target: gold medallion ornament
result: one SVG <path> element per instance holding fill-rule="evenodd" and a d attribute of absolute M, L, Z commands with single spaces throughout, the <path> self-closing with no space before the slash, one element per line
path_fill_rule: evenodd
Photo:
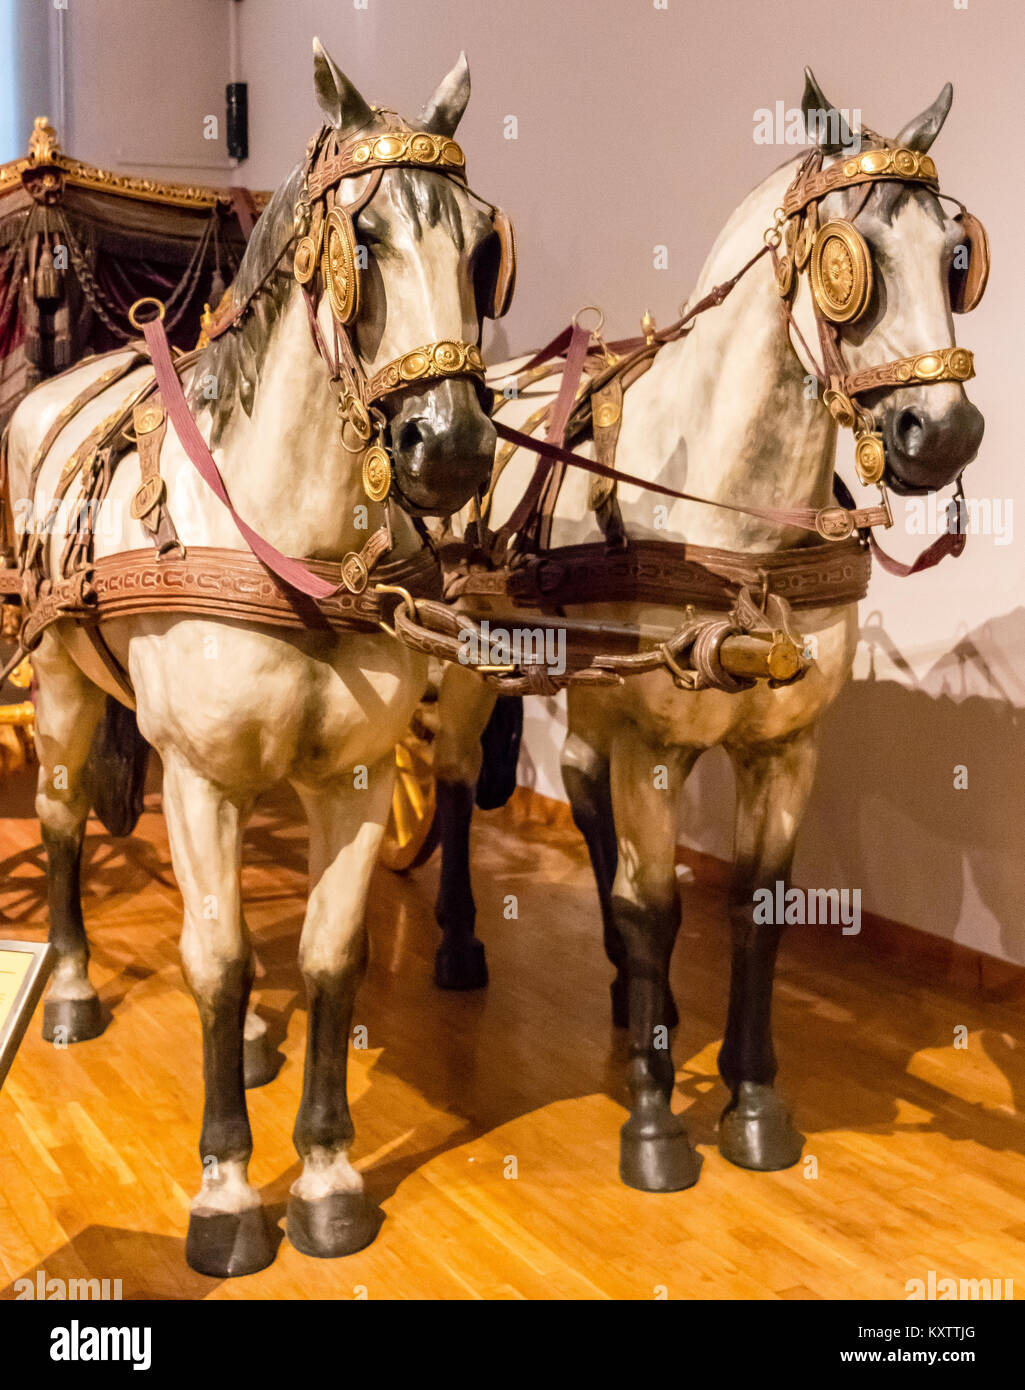
<path fill-rule="evenodd" d="M 385 449 L 377 443 L 364 452 L 362 470 L 363 484 L 366 495 L 371 501 L 381 502 L 388 496 L 391 485 L 391 466 L 389 457 Z"/>
<path fill-rule="evenodd" d="M 883 476 L 885 465 L 885 453 L 882 435 L 876 432 L 865 431 L 857 435 L 855 442 L 855 465 L 860 481 L 866 485 L 879 482 Z"/>
<path fill-rule="evenodd" d="M 165 483 L 162 477 L 158 475 L 154 475 L 141 483 L 134 494 L 130 504 L 130 513 L 134 520 L 140 520 L 147 515 L 164 500 L 166 493 Z"/>
<path fill-rule="evenodd" d="M 784 255 L 777 260 L 776 284 L 779 296 L 785 299 L 789 296 L 794 286 L 794 263 L 789 255 Z"/>
<path fill-rule="evenodd" d="M 343 559 L 341 565 L 341 573 L 343 581 L 350 592 L 356 594 L 362 593 L 366 588 L 368 582 L 369 574 L 367 566 L 361 555 L 355 552 L 348 552 Z"/>
<path fill-rule="evenodd" d="M 820 311 L 832 323 L 846 323 L 855 320 L 864 310 L 871 294 L 872 282 L 871 262 L 864 240 L 852 224 L 842 219 L 837 219 L 824 224 L 817 233 L 811 256 L 810 270 L 813 294 Z"/>
<path fill-rule="evenodd" d="M 796 270 L 803 271 L 809 259 L 814 242 L 814 231 L 808 222 L 803 222 L 795 242 L 794 257 Z"/>
<path fill-rule="evenodd" d="M 324 226 L 321 269 L 334 316 L 343 325 L 352 321 L 357 315 L 359 306 L 359 280 L 356 262 L 356 245 L 352 222 L 348 214 L 336 206 L 328 213 Z"/>
<path fill-rule="evenodd" d="M 849 397 L 840 391 L 829 388 L 823 394 L 823 402 L 838 425 L 842 428 L 852 428 L 856 418 L 854 407 Z"/>
<path fill-rule="evenodd" d="M 294 277 L 299 284 L 304 285 L 311 280 L 316 267 L 317 255 L 317 249 L 316 244 L 311 236 L 307 235 L 301 238 L 296 247 L 293 264 Z"/>
<path fill-rule="evenodd" d="M 825 540 L 834 541 L 844 540 L 853 533 L 854 523 L 850 513 L 843 507 L 822 508 L 816 515 L 816 526 L 819 533 Z"/>

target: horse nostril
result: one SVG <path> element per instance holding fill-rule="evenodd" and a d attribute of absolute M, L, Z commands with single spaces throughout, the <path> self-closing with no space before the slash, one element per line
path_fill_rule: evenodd
<path fill-rule="evenodd" d="M 417 446 L 425 442 L 418 420 L 414 419 L 406 422 L 402 425 L 397 442 L 397 449 L 404 453 L 412 452 Z"/>
<path fill-rule="evenodd" d="M 910 455 L 914 455 L 921 444 L 924 432 L 924 423 L 920 416 L 912 409 L 905 409 L 898 417 L 895 423 L 895 433 L 898 444 L 904 452 Z"/>

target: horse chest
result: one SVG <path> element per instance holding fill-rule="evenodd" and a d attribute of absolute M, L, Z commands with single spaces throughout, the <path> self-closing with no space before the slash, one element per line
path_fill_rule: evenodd
<path fill-rule="evenodd" d="M 142 733 L 156 746 L 184 746 L 189 762 L 226 785 L 263 785 L 285 777 L 314 783 L 343 776 L 357 764 L 368 765 L 390 754 L 406 726 L 425 683 L 425 663 L 392 640 L 358 633 L 319 637 L 303 633 L 288 639 L 223 623 L 153 619 L 147 632 L 132 637 L 129 659 Z"/>

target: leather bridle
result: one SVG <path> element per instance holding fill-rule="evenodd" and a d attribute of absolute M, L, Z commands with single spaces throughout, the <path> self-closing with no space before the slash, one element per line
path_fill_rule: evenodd
<path fill-rule="evenodd" d="M 862 484 L 878 484 L 885 501 L 885 455 L 883 439 L 871 412 L 859 398 L 873 391 L 944 381 L 963 383 L 975 376 L 973 352 L 955 345 L 932 349 L 852 372 L 845 361 L 839 326 L 858 317 L 868 302 L 871 289 L 871 264 L 869 252 L 855 225 L 873 185 L 884 180 L 923 187 L 941 197 L 935 163 L 928 154 L 889 144 L 877 136 L 880 146 L 823 167 L 823 152 L 817 149 L 804 159 L 786 191 L 773 226 L 764 234 L 775 264 L 777 288 L 788 323 L 801 342 L 823 389 L 822 400 L 839 427 L 854 430 L 856 471 Z M 801 273 L 808 273 L 822 359 L 821 365 L 810 351 L 793 317 L 791 305 Z M 863 195 L 849 216 L 819 225 L 819 205 L 830 193 L 863 188 Z M 975 254 L 984 257 L 974 302 L 980 298 L 988 271 L 988 250 L 982 225 L 968 215 L 964 205 L 954 198 L 982 241 Z M 851 533 L 841 507 L 825 518 L 825 525 L 836 524 L 829 538 L 842 538 Z M 839 288 L 834 294 L 823 270 L 823 243 L 828 241 Z"/>
<path fill-rule="evenodd" d="M 818 364 L 792 314 L 791 303 L 799 274 L 810 266 L 817 233 L 837 227 L 835 221 L 818 228 L 818 203 L 837 189 L 863 187 L 863 196 L 848 224 L 854 249 L 870 254 L 853 225 L 875 183 L 884 180 L 928 187 L 940 197 L 935 165 L 928 155 L 889 143 L 875 132 L 865 131 L 880 147 L 823 168 L 823 151 L 814 149 L 801 162 L 759 250 L 728 281 L 715 286 L 671 325 L 657 330 L 646 315 L 644 337 L 604 344 L 597 330 L 589 335 L 574 322 L 520 368 L 519 381 L 529 381 L 548 372 L 553 359 L 564 358 L 563 389 L 571 402 L 576 396 L 583 361 L 590 347 L 576 353 L 577 367 L 568 369 L 581 338 L 595 337 L 606 364 L 592 376 L 585 395 L 597 399 L 601 387 L 619 382 L 620 392 L 647 369 L 662 346 L 686 336 L 698 316 L 720 305 L 766 253 L 772 255 L 783 316 L 819 379 L 821 398 L 839 426 L 855 430 L 857 468 L 861 482 L 878 484 L 881 505 L 857 509 L 838 475 L 833 482 L 841 504 L 822 508 L 761 508 L 696 495 L 624 473 L 604 461 L 568 449 L 550 432 L 555 406 L 544 413 L 549 423 L 548 438 L 539 438 L 495 420 L 496 431 L 509 452 L 519 447 L 538 454 L 538 463 L 525 495 L 494 541 L 502 553 L 514 534 L 529 550 L 540 498 L 551 514 L 558 488 L 548 487 L 549 474 L 558 482 L 566 466 L 581 468 L 605 483 L 604 498 L 622 481 L 674 499 L 735 511 L 819 534 L 826 541 L 842 542 L 859 532 L 885 569 L 902 577 L 932 566 L 948 554 L 960 555 L 966 542 L 963 530 L 945 531 L 909 566 L 886 555 L 876 543 L 872 528 L 893 525 L 884 478 L 885 452 L 871 413 L 858 398 L 871 391 L 938 381 L 966 381 L 974 375 L 973 353 L 955 346 L 927 351 L 855 372 L 848 371 L 838 331 L 822 311 L 813 286 L 812 297 L 825 366 Z M 988 277 L 989 253 L 984 227 L 954 198 L 972 253 L 964 283 L 951 287 L 951 309 L 966 313 L 980 301 Z M 596 416 L 592 424 L 597 447 L 601 421 Z M 864 292 L 853 318 L 864 309 L 869 296 Z M 611 406 L 616 431 L 620 407 Z"/>
<path fill-rule="evenodd" d="M 399 392 L 444 379 L 468 378 L 484 391 L 485 367 L 478 344 L 450 338 L 416 346 L 367 375 L 355 343 L 354 328 L 360 305 L 360 265 L 354 225 L 360 212 L 372 201 L 386 169 L 417 168 L 454 181 L 488 209 L 502 249 L 495 282 L 482 316 L 500 317 L 510 305 L 515 279 L 515 251 L 510 220 L 502 211 L 468 187 L 463 149 L 449 137 L 411 128 L 396 113 L 373 107 L 376 116 L 387 115 L 388 127 L 343 138 L 333 127 L 325 125 L 307 145 L 301 188 L 295 205 L 293 273 L 304 291 L 313 339 L 337 389 L 341 440 L 346 451 L 363 455 L 363 485 L 371 501 L 385 501 L 391 489 L 391 462 L 385 438 L 385 418 L 378 403 Z M 211 341 L 237 322 L 259 289 L 242 305 L 227 304 L 209 323 L 206 334 Z M 325 294 L 331 306 L 332 327 L 330 347 L 318 322 L 317 305 Z M 356 198 L 344 203 L 339 188 L 345 180 L 368 176 Z"/>

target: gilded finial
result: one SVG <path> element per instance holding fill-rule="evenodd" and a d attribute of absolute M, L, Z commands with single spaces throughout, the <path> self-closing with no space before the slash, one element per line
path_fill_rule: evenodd
<path fill-rule="evenodd" d="M 33 130 L 29 142 L 29 159 L 34 164 L 45 164 L 50 162 L 56 154 L 61 153 L 58 135 L 46 116 L 35 117 Z"/>
<path fill-rule="evenodd" d="M 206 347 L 209 345 L 209 330 L 212 324 L 213 318 L 209 303 L 204 303 L 204 307 L 200 322 L 200 335 L 196 345 L 197 351 Z"/>
<path fill-rule="evenodd" d="M 646 310 L 642 318 L 641 323 L 642 331 L 644 335 L 646 344 L 650 345 L 654 342 L 656 330 L 656 324 L 650 310 Z"/>

